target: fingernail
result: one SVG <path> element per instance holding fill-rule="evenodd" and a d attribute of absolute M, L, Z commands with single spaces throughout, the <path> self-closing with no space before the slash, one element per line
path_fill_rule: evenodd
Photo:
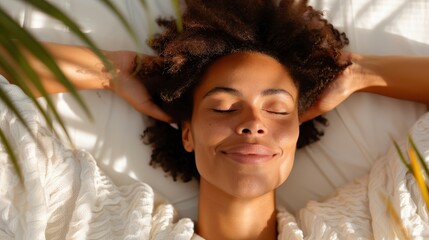
<path fill-rule="evenodd" d="M 175 129 L 178 130 L 179 128 L 177 123 L 170 123 L 170 126 Z"/>

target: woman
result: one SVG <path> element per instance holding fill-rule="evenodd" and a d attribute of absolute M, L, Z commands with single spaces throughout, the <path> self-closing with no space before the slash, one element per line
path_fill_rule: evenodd
<path fill-rule="evenodd" d="M 274 189 L 286 179 L 291 168 L 298 135 L 299 124 L 337 105 L 354 91 L 364 90 L 429 103 L 426 92 L 428 85 L 417 71 L 422 71 L 429 60 L 416 58 L 376 58 L 347 54 L 340 55 L 339 51 L 347 40 L 324 21 L 317 12 L 306 6 L 305 1 L 295 5 L 284 0 L 278 8 L 270 2 L 248 5 L 244 2 L 237 2 L 235 7 L 222 9 L 220 3 L 201 3 L 196 1 L 188 3 L 188 10 L 185 14 L 185 32 L 177 36 L 171 22 L 165 21 L 163 25 L 169 27 L 165 34 L 155 40 L 153 45 L 161 57 L 145 58 L 139 74 L 157 104 L 172 117 L 172 121 L 180 123 L 181 131 L 177 131 L 164 124 L 159 124 L 148 130 L 148 141 L 156 147 L 152 163 L 161 165 L 175 177 L 180 175 L 184 180 L 200 176 L 200 199 L 197 232 L 208 239 L 253 239 L 272 239 L 277 235 L 275 214 Z M 129 76 L 130 63 L 120 68 L 118 81 L 110 87 L 138 105 L 148 106 L 149 100 L 144 88 Z M 305 37 L 276 42 L 286 49 L 290 43 L 301 43 L 300 48 L 290 47 L 288 54 L 276 52 L 258 42 L 261 32 L 273 38 L 289 38 L 279 29 L 284 29 L 285 24 L 290 27 L 286 34 Z M 168 134 L 176 136 L 187 152 L 194 152 L 198 174 L 193 163 L 194 155 L 184 153 L 179 161 L 175 161 L 183 148 L 171 149 L 171 145 L 165 147 L 165 140 L 171 140 Z M 319 134 L 312 124 L 306 128 L 302 125 L 302 129 L 309 129 L 303 144 L 316 140 Z M 95 78 L 91 77 L 94 88 L 107 86 L 106 77 Z M 249 15 L 259 17 L 238 19 L 234 18 L 241 9 L 254 13 Z M 234 21 L 245 34 L 226 28 L 229 21 Z M 235 39 L 228 36 L 235 32 L 240 33 L 244 43 L 232 44 Z M 267 30 L 266 23 L 252 25 L 268 18 L 278 24 Z M 108 53 L 114 62 L 123 63 L 119 59 L 123 53 Z M 205 19 L 209 16 L 219 16 L 216 11 L 226 14 L 207 22 L 198 20 Z M 193 48 L 190 40 L 196 41 L 198 47 L 206 44 L 208 48 Z M 153 115 L 164 120 L 171 119 L 154 111 Z M 314 106 L 316 99 L 328 85 L 330 86 Z M 305 83 L 307 76 L 312 76 L 313 85 Z M 101 68 L 94 70 L 100 76 L 106 76 Z M 206 43 L 225 43 L 229 48 Z M 403 81 L 402 77 L 409 77 L 413 83 Z M 153 134 L 164 132 L 165 139 Z M 170 149 L 172 155 L 165 156 L 165 149 Z M 137 95 L 129 94 L 129 90 L 138 91 Z M 396 64 L 405 67 L 391 69 Z M 83 88 L 92 84 L 84 81 Z M 210 47 L 213 53 L 205 55 Z M 345 70 L 351 60 L 354 64 Z M 168 80 L 167 86 L 160 79 Z M 297 40 L 309 40 L 305 44 Z M 252 33 L 256 36 L 252 44 Z M 221 31 L 222 26 L 228 34 Z M 52 46 L 61 48 L 68 49 L 63 46 Z M 294 15 L 292 20 L 286 18 Z M 186 31 L 188 23 L 190 31 Z M 92 61 L 90 68 L 95 66 Z"/>
<path fill-rule="evenodd" d="M 173 21 L 160 21 L 166 30 L 152 41 L 152 46 L 158 55 L 143 64 L 139 75 L 157 103 L 181 126 L 181 133 L 160 122 L 146 131 L 147 140 L 154 148 L 152 164 L 161 166 L 175 178 L 180 177 L 185 181 L 193 177 L 200 178 L 199 210 L 197 232 L 208 239 L 251 239 L 257 236 L 261 239 L 271 239 L 275 237 L 276 231 L 274 190 L 285 181 L 291 169 L 297 141 L 299 147 L 317 140 L 320 133 L 313 124 L 302 123 L 318 110 L 309 110 L 321 93 L 352 61 L 356 61 L 360 56 L 340 55 L 340 49 L 348 42 L 345 37 L 322 19 L 318 12 L 307 6 L 305 2 L 282 1 L 279 6 L 269 1 L 254 3 L 239 0 L 233 3 L 190 1 L 183 18 L 184 32 L 176 33 Z M 359 90 L 379 91 L 388 94 L 414 93 L 418 100 L 428 103 L 427 90 L 429 86 L 421 77 L 418 86 L 425 88 L 419 94 L 414 90 L 404 93 L 405 89 L 392 84 L 404 84 L 403 79 L 387 83 L 381 78 L 362 76 L 355 79 L 344 76 L 334 83 L 343 84 L 344 92 L 334 93 L 342 89 L 328 89 L 327 95 L 331 94 L 340 99 L 351 92 Z M 321 101 L 319 106 L 326 109 L 325 103 Z M 358 66 L 348 68 L 344 75 Z M 187 153 L 182 151 L 181 141 Z M 195 161 L 197 167 L 190 166 Z"/>
<path fill-rule="evenodd" d="M 300 126 L 298 116 L 308 108 L 325 87 L 348 65 L 348 61 L 340 62 L 339 51 L 348 40 L 320 18 L 320 14 L 302 2 L 296 5 L 291 2 L 282 2 L 279 7 L 272 1 L 259 2 L 237 1 L 232 3 L 189 1 L 183 17 L 184 31 L 178 34 L 173 21 L 159 21 L 167 29 L 150 43 L 159 56 L 143 61 L 139 75 L 147 87 L 155 102 L 171 116 L 174 122 L 180 123 L 180 132 L 161 122 L 146 131 L 147 141 L 153 145 L 152 164 L 161 166 L 175 178 L 180 177 L 185 181 L 195 177 L 200 179 L 199 209 L 197 232 L 207 239 L 274 239 L 277 234 L 275 199 L 274 190 L 285 181 L 291 169 Z M 300 146 L 318 139 L 319 133 L 313 125 L 302 124 Z"/>

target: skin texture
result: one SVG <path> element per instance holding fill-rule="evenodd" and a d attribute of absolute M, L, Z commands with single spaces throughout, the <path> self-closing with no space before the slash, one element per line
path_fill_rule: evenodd
<path fill-rule="evenodd" d="M 287 179 L 292 167 L 299 131 L 297 103 L 297 89 L 286 69 L 274 59 L 269 56 L 259 53 L 244 52 L 226 56 L 217 61 L 209 68 L 195 92 L 192 120 L 183 124 L 182 139 L 186 151 L 195 151 L 195 157 L 198 170 L 201 176 L 198 229 L 199 234 L 208 239 L 274 239 L 276 235 L 274 190 Z"/>

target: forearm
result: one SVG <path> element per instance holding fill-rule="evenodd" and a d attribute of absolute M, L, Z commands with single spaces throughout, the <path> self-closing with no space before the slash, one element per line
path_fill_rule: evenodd
<path fill-rule="evenodd" d="M 354 68 L 358 76 L 358 80 L 366 83 L 366 86 L 359 90 L 397 98 L 415 101 L 427 104 L 429 104 L 429 58 L 412 56 L 408 57 L 400 56 L 365 56 L 355 55 L 354 60 L 356 65 Z"/>
<path fill-rule="evenodd" d="M 83 47 L 63 45 L 51 43 L 45 43 L 44 45 L 46 48 L 52 55 L 60 68 L 77 89 L 94 89 L 109 88 L 110 74 L 107 70 L 106 72 L 104 65 L 98 57 L 88 49 Z M 39 76 L 43 85 L 46 89 L 48 93 L 57 93 L 67 91 L 67 89 L 60 84 L 52 73 L 36 58 L 24 50 L 23 51 L 26 58 Z M 19 67 L 10 60 L 7 62 L 12 63 L 12 64 L 25 81 L 29 81 L 22 73 Z M 40 95 L 32 84 L 28 84 L 32 93 L 36 96 Z M 0 56 L 9 59 L 11 59 L 4 50 L 0 48 Z M 6 76 L 13 84 L 14 80 L 9 76 Z M 4 71 L 0 68 L 0 74 L 6 75 Z M 104 52 L 107 56 L 112 52 Z"/>

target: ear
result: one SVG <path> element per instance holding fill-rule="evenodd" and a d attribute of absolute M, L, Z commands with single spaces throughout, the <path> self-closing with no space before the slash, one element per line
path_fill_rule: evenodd
<path fill-rule="evenodd" d="M 190 122 L 188 121 L 186 121 L 182 123 L 182 141 L 184 148 L 187 152 L 192 152 L 194 149 L 194 143 L 192 135 L 191 126 Z"/>

